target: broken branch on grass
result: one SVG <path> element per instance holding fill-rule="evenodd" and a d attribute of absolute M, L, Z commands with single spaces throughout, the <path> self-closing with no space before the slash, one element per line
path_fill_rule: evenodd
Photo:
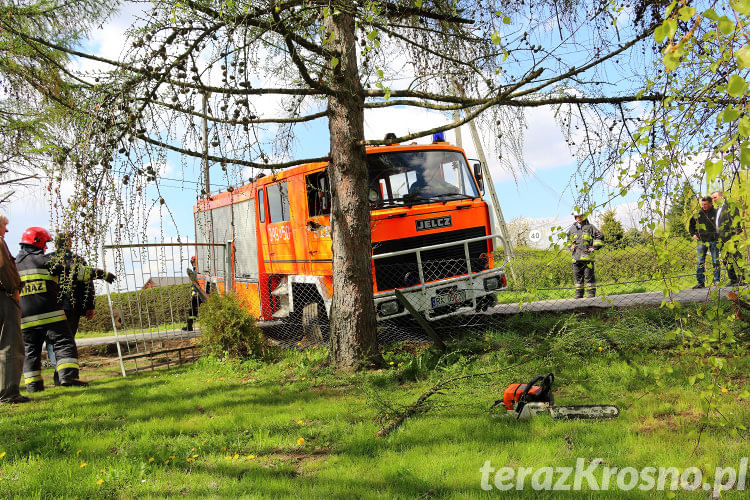
<path fill-rule="evenodd" d="M 445 394 L 441 392 L 452 384 L 458 381 L 470 378 L 497 374 L 525 364 L 539 357 L 535 356 L 515 364 L 496 370 L 459 376 L 439 381 L 427 391 L 421 395 L 414 403 L 410 405 L 402 412 L 385 426 L 375 433 L 375 437 L 385 437 L 400 426 L 406 419 L 417 413 L 426 412 L 429 408 L 426 404 L 427 400 L 432 396 L 436 394 Z"/>

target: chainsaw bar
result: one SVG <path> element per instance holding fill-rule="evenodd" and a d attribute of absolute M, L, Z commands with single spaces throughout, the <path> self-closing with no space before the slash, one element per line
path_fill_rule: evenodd
<path fill-rule="evenodd" d="M 557 406 L 548 406 L 548 412 L 552 418 L 573 419 L 588 419 L 615 418 L 620 414 L 619 409 L 613 405 L 565 405 Z"/>

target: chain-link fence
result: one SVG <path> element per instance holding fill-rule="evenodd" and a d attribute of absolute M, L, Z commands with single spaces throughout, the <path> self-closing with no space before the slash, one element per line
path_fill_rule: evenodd
<path fill-rule="evenodd" d="M 196 286 L 205 289 L 207 280 L 216 284 L 229 274 L 225 246 L 206 243 L 138 243 L 118 245 L 106 245 L 103 249 L 103 262 L 117 276 L 117 280 L 106 288 L 109 306 L 112 332 L 114 333 L 122 374 L 132 371 L 183 362 L 196 356 L 194 337 L 200 335 L 199 323 L 195 320 L 199 300 L 195 290 Z M 190 260 L 198 246 L 200 261 L 206 269 L 218 269 L 201 282 L 193 279 L 187 271 L 191 266 Z"/>
<path fill-rule="evenodd" d="M 583 273 L 578 287 L 575 282 L 575 269 L 570 248 L 516 248 L 513 260 L 507 260 L 504 242 L 498 235 L 473 237 L 396 251 L 386 246 L 375 247 L 373 258 L 374 301 L 378 320 L 378 341 L 383 345 L 398 342 L 432 342 L 473 329 L 486 331 L 500 328 L 506 316 L 523 312 L 565 312 L 618 307 L 660 307 L 665 300 L 688 302 L 707 301 L 715 288 L 723 295 L 730 291 L 726 260 L 721 258 L 718 246 L 706 245 L 703 279 L 705 288 L 694 288 L 698 281 L 699 244 L 691 239 L 647 237 L 635 244 L 613 242 L 593 252 L 591 261 L 583 264 L 591 273 Z M 290 275 L 261 273 L 254 276 L 238 276 L 236 270 L 241 257 L 231 245 L 213 245 L 203 242 L 118 245 L 105 248 L 105 262 L 116 269 L 118 280 L 110 291 L 113 324 L 123 347 L 122 360 L 132 362 L 135 368 L 153 365 L 157 356 L 172 362 L 171 353 L 184 351 L 190 333 L 181 330 L 190 314 L 192 286 L 185 272 L 191 253 L 198 249 L 197 272 L 202 287 L 208 282 L 221 291 L 232 288 L 263 329 L 269 341 L 289 346 L 322 345 L 328 341 L 332 286 L 330 274 Z"/>

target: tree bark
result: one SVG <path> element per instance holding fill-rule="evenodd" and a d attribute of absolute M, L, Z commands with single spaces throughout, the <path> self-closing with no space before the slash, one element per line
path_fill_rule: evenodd
<path fill-rule="evenodd" d="M 376 319 L 373 297 L 369 203 L 367 203 L 368 179 L 365 148 L 361 144 L 364 138 L 364 96 L 359 78 L 356 54 L 354 19 L 350 15 L 342 13 L 328 17 L 327 25 L 334 36 L 334 51 L 340 59 L 332 71 L 330 86 L 333 92 L 329 99 L 330 162 L 328 170 L 332 196 L 331 221 L 333 264 L 333 292 L 330 322 L 331 330 L 331 360 L 334 366 L 348 371 L 381 364 L 377 340 Z"/>

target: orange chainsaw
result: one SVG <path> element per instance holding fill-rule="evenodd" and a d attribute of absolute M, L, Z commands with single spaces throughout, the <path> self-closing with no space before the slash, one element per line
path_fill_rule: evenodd
<path fill-rule="evenodd" d="M 616 418 L 619 414 L 619 409 L 613 405 L 555 405 L 552 393 L 552 385 L 554 381 L 554 375 L 550 373 L 545 376 L 537 376 L 527 384 L 514 383 L 509 385 L 503 392 L 503 398 L 495 402 L 490 409 L 502 403 L 510 415 L 514 415 L 518 419 L 525 419 L 540 413 L 548 413 L 552 418 L 581 419 Z"/>

